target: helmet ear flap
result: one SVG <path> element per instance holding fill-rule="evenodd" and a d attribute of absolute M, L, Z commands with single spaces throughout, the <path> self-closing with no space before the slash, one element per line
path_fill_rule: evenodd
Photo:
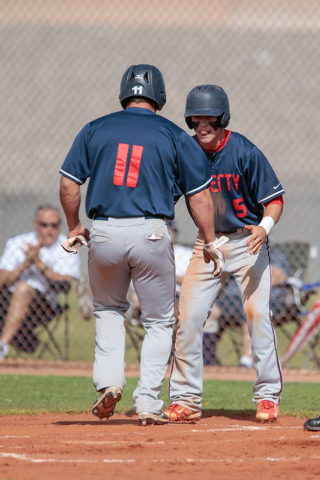
<path fill-rule="evenodd" d="M 192 129 L 193 129 L 193 126 L 192 117 L 185 117 L 185 121 L 189 128 Z"/>
<path fill-rule="evenodd" d="M 158 105 L 158 110 L 160 111 L 166 103 L 166 94 L 162 92 L 163 93 L 160 93 L 159 97 L 159 101 L 157 105 Z"/>
<path fill-rule="evenodd" d="M 225 111 L 220 117 L 219 120 L 220 126 L 221 128 L 225 128 L 229 125 L 230 117 L 230 113 L 229 111 L 227 115 Z"/>

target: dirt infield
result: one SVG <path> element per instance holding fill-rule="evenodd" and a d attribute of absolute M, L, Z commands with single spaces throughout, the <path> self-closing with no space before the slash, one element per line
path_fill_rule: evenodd
<path fill-rule="evenodd" d="M 219 479 L 234 478 L 250 480 L 277 478 L 283 479 L 320 478 L 320 433 L 303 431 L 303 420 L 282 415 L 274 424 L 258 424 L 253 416 L 220 416 L 207 414 L 198 422 L 142 427 L 137 424 L 136 416 L 115 415 L 108 421 L 99 422 L 90 414 L 45 413 L 36 416 L 14 415 L 0 417 L 0 480 L 40 480 L 66 479 L 84 480 L 100 477 L 138 480 L 151 479 Z M 17 360 L 8 360 L 0 364 L 0 373 L 92 376 L 92 364 L 69 362 L 28 362 Z M 232 367 L 205 367 L 205 378 L 251 380 L 256 376 L 254 371 Z M 284 374 L 287 381 L 319 381 L 319 371 L 288 371 Z M 139 376 L 138 366 L 133 365 L 126 368 L 126 376 Z"/>
<path fill-rule="evenodd" d="M 34 360 L 8 359 L 0 363 L 0 374 L 38 375 L 80 376 L 92 376 L 92 370 L 93 364 L 88 362 L 71 362 Z M 204 379 L 225 380 L 254 381 L 256 377 L 255 369 L 250 369 L 235 367 L 226 367 L 206 366 L 204 369 Z M 320 383 L 320 369 L 283 369 L 284 382 L 312 382 Z M 126 365 L 125 370 L 126 377 L 139 377 L 139 364 Z M 169 377 L 169 367 L 166 376 Z"/>
<path fill-rule="evenodd" d="M 117 415 L 104 422 L 94 420 L 91 414 L 74 415 L 62 414 L 44 414 L 39 416 L 5 416 L 0 419 L 0 479 L 28 480 L 75 479 L 110 478 L 140 480 L 149 479 L 220 479 L 233 478 L 250 480 L 275 478 L 286 479 L 317 478 L 320 474 L 320 434 L 303 431 L 301 420 L 283 416 L 275 424 L 257 424 L 253 416 L 237 418 L 211 416 L 192 423 L 142 427 L 137 424 L 136 417 Z"/>

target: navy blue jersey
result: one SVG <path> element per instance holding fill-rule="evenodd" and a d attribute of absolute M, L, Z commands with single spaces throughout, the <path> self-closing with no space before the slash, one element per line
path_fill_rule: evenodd
<path fill-rule="evenodd" d="M 201 148 L 188 134 L 171 122 L 147 109 L 132 107 L 125 110 L 102 117 L 87 124 L 77 136 L 59 172 L 80 185 L 90 177 L 86 199 L 86 212 L 89 218 L 154 216 L 162 215 L 172 219 L 174 215 L 174 206 L 173 191 L 176 183 L 186 196 L 194 194 L 208 187 L 211 181 L 210 170 L 207 158 Z"/>
<path fill-rule="evenodd" d="M 281 184 L 267 159 L 260 150 L 243 135 L 225 130 L 226 136 L 224 141 L 215 152 L 205 152 L 209 162 L 212 180 L 209 188 L 213 199 L 215 210 L 215 232 L 231 232 L 245 225 L 258 225 L 262 219 L 264 211 L 263 204 L 270 201 L 280 195 L 284 194 L 284 190 Z M 180 194 L 176 190 L 176 197 Z"/>

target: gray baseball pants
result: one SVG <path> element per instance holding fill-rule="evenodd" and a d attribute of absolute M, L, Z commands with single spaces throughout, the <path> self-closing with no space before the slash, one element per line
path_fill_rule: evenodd
<path fill-rule="evenodd" d="M 229 235 L 230 241 L 221 248 L 224 259 L 224 266 L 221 276 L 217 279 L 212 278 L 213 263 L 206 264 L 203 259 L 203 239 L 199 235 L 196 242 L 191 260 L 182 284 L 179 303 L 178 327 L 169 386 L 169 395 L 172 402 L 195 411 L 201 411 L 203 387 L 203 363 L 202 348 L 203 328 L 213 303 L 216 298 L 223 283 L 230 274 L 234 276 L 240 289 L 244 311 L 250 333 L 254 367 L 257 373 L 257 377 L 253 387 L 254 396 L 253 401 L 257 404 L 263 400 L 270 400 L 279 405 L 282 379 L 280 362 L 277 355 L 276 335 L 272 324 L 270 308 L 271 274 L 269 246 L 267 240 L 257 255 L 248 254 L 244 245 L 248 237 L 248 233 L 235 233 Z"/>
<path fill-rule="evenodd" d="M 129 307 L 126 297 L 131 279 L 140 302 L 142 323 L 146 333 L 142 344 L 140 368 L 140 379 L 133 395 L 135 412 L 147 411 L 160 414 L 164 402 L 158 398 L 165 374 L 172 346 L 172 336 L 174 320 L 175 279 L 174 260 L 172 240 L 165 221 L 160 219 L 147 219 L 140 217 L 102 220 L 93 220 L 90 235 L 88 264 L 90 281 L 94 297 L 94 314 L 96 318 L 96 334 L 95 357 L 93 372 L 93 381 L 97 391 L 110 386 L 116 386 L 123 389 L 125 385 L 124 369 L 125 337 L 124 316 Z"/>

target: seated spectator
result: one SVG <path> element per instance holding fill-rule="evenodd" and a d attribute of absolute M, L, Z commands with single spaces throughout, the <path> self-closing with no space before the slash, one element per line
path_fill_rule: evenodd
<path fill-rule="evenodd" d="M 50 321 L 61 309 L 58 302 L 59 291 L 64 288 L 68 290 L 73 279 L 78 279 L 80 275 L 80 264 L 78 255 L 72 255 L 62 259 L 64 252 L 60 245 L 66 238 L 60 231 L 61 221 L 59 211 L 51 205 L 38 206 L 36 211 L 33 225 L 34 231 L 16 236 L 8 240 L 3 254 L 0 261 L 0 361 L 8 356 L 10 342 L 17 350 L 32 353 L 38 345 L 38 339 L 34 330 L 40 323 Z"/>
<path fill-rule="evenodd" d="M 212 308 L 212 312 L 208 318 L 204 330 L 204 364 L 214 364 L 216 360 L 215 348 L 217 343 L 221 336 L 223 330 L 229 326 L 241 325 L 242 329 L 242 336 L 243 354 L 239 361 L 239 366 L 243 367 L 252 368 L 253 366 L 251 346 L 251 341 L 247 324 L 244 317 L 242 304 L 239 289 L 234 278 L 230 276 L 217 298 Z M 271 313 L 274 325 L 278 325 L 289 319 L 296 320 L 298 317 L 298 307 L 296 303 L 293 287 L 302 282 L 296 278 L 290 277 L 289 260 L 283 251 L 279 249 L 271 250 L 272 282 L 271 299 L 270 303 Z"/>

